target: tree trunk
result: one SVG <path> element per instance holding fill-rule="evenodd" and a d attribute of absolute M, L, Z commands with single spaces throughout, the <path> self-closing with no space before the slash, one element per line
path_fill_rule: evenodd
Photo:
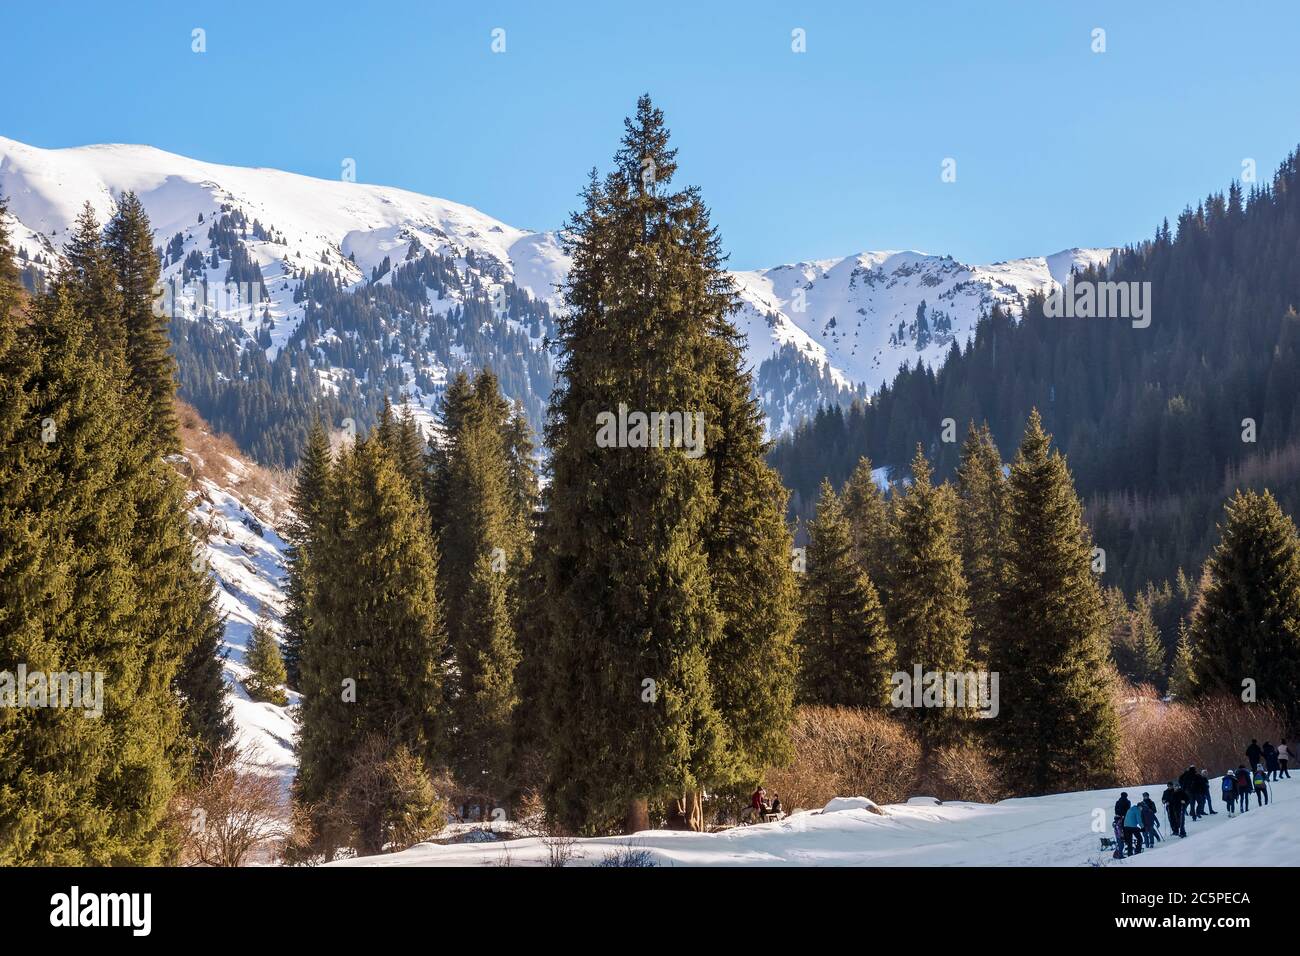
<path fill-rule="evenodd" d="M 683 804 L 683 811 L 688 829 L 695 832 L 704 832 L 704 821 L 702 805 L 702 793 L 698 789 L 685 792 Z"/>
<path fill-rule="evenodd" d="M 630 801 L 625 822 L 625 830 L 628 835 L 650 829 L 648 805 L 648 799 L 644 797 L 636 797 Z"/>

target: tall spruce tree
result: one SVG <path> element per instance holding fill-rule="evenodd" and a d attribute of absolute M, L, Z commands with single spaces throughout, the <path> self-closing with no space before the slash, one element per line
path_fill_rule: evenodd
<path fill-rule="evenodd" d="M 810 527 L 806 571 L 802 584 L 802 619 L 799 631 L 800 666 L 799 697 L 804 703 L 860 707 L 885 707 L 889 702 L 890 676 L 894 669 L 895 650 L 875 588 L 854 560 L 851 529 L 830 483 L 824 481 L 815 518 Z"/>
<path fill-rule="evenodd" d="M 964 672 L 969 658 L 969 632 L 967 585 L 963 577 L 958 541 L 955 495 L 949 485 L 933 486 L 929 463 L 918 445 L 911 467 L 912 482 L 895 507 L 895 537 L 892 588 L 886 610 L 889 624 L 897 645 L 899 668 L 914 680 L 918 666 L 922 675 Z M 925 706 L 908 711 L 918 724 L 924 742 L 929 746 L 952 740 L 974 702 L 961 709 L 945 698 L 942 706 Z"/>
<path fill-rule="evenodd" d="M 967 582 L 972 626 L 970 640 L 972 658 L 987 662 L 992 631 L 998 626 L 998 597 L 1002 567 L 1000 550 L 1004 524 L 1004 480 L 1001 457 L 986 423 L 977 431 L 972 421 L 962 448 L 960 462 L 957 469 L 958 521 L 963 572 Z"/>
<path fill-rule="evenodd" d="M 1029 795 L 1110 785 L 1115 769 L 1118 723 L 1109 695 L 1110 673 L 1101 593 L 1091 565 L 1091 541 L 1065 460 L 1051 448 L 1037 411 L 1033 410 L 1011 471 L 1007 489 L 1007 529 L 1003 554 L 1006 563 L 1000 627 L 996 631 L 991 654 L 993 667 L 1000 675 L 1000 713 L 991 729 L 1006 773 L 1014 773 Z"/>
<path fill-rule="evenodd" d="M 155 304 L 160 265 L 153 243 L 152 230 L 143 206 L 134 192 L 127 192 L 120 199 L 106 229 L 105 244 L 118 281 L 132 386 L 144 407 L 144 432 L 158 452 L 167 453 L 179 450 L 179 434 L 173 404 L 176 364 L 171 354 L 168 332 L 169 316 L 158 313 Z"/>
<path fill-rule="evenodd" d="M 1220 541 L 1206 563 L 1206 578 L 1193 621 L 1192 642 L 1195 647 L 1195 682 L 1200 692 L 1216 692 L 1239 696 L 1251 685 L 1259 701 L 1272 703 L 1284 709 L 1292 727 L 1300 720 L 1300 549 L 1294 525 L 1269 492 L 1239 491 L 1225 504 L 1225 520 L 1220 526 Z"/>
<path fill-rule="evenodd" d="M 1188 700 L 1196 695 L 1195 661 L 1191 645 L 1191 632 L 1186 622 L 1180 622 L 1176 647 L 1170 675 L 1169 690 L 1176 700 Z"/>
<path fill-rule="evenodd" d="M 298 747 L 301 766 L 294 790 L 299 800 L 318 807 L 340 802 L 345 776 L 362 746 L 377 738 L 392 753 L 405 746 L 430 769 L 440 758 L 438 744 L 445 727 L 439 657 L 445 639 L 437 589 L 437 551 L 425 511 L 391 456 L 375 437 L 341 450 L 330 472 L 321 501 L 320 528 L 307 563 L 308 629 L 301 651 L 302 698 Z M 333 834 L 325 833 L 321 842 L 327 854 L 333 851 Z"/>
<path fill-rule="evenodd" d="M 1166 684 L 1166 671 L 1165 650 L 1153 616 L 1150 600 L 1140 595 L 1129 618 L 1129 629 L 1128 642 L 1132 662 L 1130 676 L 1135 682 L 1150 684 L 1160 691 L 1164 691 Z"/>
<path fill-rule="evenodd" d="M 319 531 L 325 486 L 329 473 L 331 455 L 328 436 L 322 423 L 318 418 L 310 429 L 306 447 L 298 465 L 291 505 L 293 518 L 287 530 L 287 574 L 282 622 L 284 642 L 283 654 L 288 686 L 299 689 L 301 679 L 300 662 L 302 646 L 309 628 L 307 588 L 311 578 L 308 569 L 309 556 Z"/>
<path fill-rule="evenodd" d="M 553 394 L 547 436 L 553 457 L 542 531 L 550 630 L 545 649 L 548 678 L 549 802 L 560 821 L 573 829 L 607 827 L 622 817 L 632 830 L 648 825 L 648 801 L 687 797 L 712 781 L 735 775 L 724 708 L 738 714 L 751 711 L 754 702 L 716 692 L 710 665 L 726 656 L 747 660 L 756 673 L 769 678 L 772 667 L 739 619 L 744 600 L 729 610 L 715 589 L 712 573 L 726 574 L 722 554 L 744 539 L 710 523 L 718 513 L 715 483 L 737 482 L 752 489 L 756 501 L 783 500 L 776 485 L 754 485 L 761 472 L 727 474 L 720 462 L 633 430 L 630 441 L 610 440 L 611 416 L 658 411 L 706 417 L 706 448 L 720 438 L 709 413 L 726 422 L 725 407 L 740 410 L 733 395 L 718 399 L 721 369 L 731 361 L 722 343 L 735 296 L 723 268 L 719 242 L 697 190 L 669 190 L 677 164 L 660 112 L 643 96 L 626 129 L 613 171 L 601 181 L 593 174 L 565 236 L 573 264 L 564 290 L 568 307 L 557 320 L 560 378 Z M 772 563 L 785 531 L 763 522 L 764 568 L 786 599 L 793 594 L 786 551 Z M 776 604 L 765 613 L 789 619 L 781 631 L 790 632 L 789 605 Z"/>

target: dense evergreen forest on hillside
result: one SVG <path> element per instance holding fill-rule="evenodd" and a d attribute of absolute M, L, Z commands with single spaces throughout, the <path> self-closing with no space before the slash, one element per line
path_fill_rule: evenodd
<path fill-rule="evenodd" d="M 954 344 L 942 368 L 908 367 L 868 402 L 824 410 L 779 441 L 770 458 L 793 493 L 792 512 L 809 517 L 823 477 L 839 488 L 864 456 L 902 480 L 916 443 L 922 443 L 940 476 L 953 475 L 967 422 L 987 422 L 1001 452 L 1012 450 L 1034 406 L 1066 455 L 1086 504 L 1086 514 L 1106 558 L 1104 581 L 1133 594 L 1149 582 L 1174 581 L 1180 569 L 1193 578 L 1212 545 L 1223 502 L 1236 487 L 1270 487 L 1288 512 L 1300 507 L 1300 319 L 1295 311 L 1300 302 L 1300 182 L 1295 154 L 1282 163 L 1271 184 L 1244 191 L 1237 183 L 1181 214 L 1173 228 L 1164 222 L 1150 241 L 1119 251 L 1106 268 L 1078 276 L 1082 280 L 1150 283 L 1151 323 L 1139 329 L 1126 319 L 1047 317 L 1042 296 L 1031 299 L 1020 322 L 997 309 L 980 323 L 973 342 Z M 944 441 L 943 420 L 955 421 L 955 440 Z"/>

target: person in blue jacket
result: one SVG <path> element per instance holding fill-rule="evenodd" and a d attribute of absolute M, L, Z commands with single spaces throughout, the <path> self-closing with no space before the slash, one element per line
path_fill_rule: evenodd
<path fill-rule="evenodd" d="M 1142 852 L 1143 846 L 1142 832 L 1143 828 L 1143 816 L 1141 804 L 1134 804 L 1128 809 L 1125 815 L 1123 826 L 1126 850 L 1129 856 Z"/>

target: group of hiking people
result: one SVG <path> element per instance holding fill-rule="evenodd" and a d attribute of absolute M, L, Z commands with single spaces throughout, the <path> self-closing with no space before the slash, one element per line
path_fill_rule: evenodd
<path fill-rule="evenodd" d="M 1230 819 L 1238 811 L 1248 812 L 1251 793 L 1255 795 L 1257 807 L 1269 804 L 1269 782 L 1290 777 L 1288 766 L 1290 755 L 1285 739 L 1276 747 L 1266 741 L 1262 746 L 1253 738 L 1245 753 L 1249 762 L 1227 770 L 1219 780 L 1221 796 Z M 1175 780 L 1169 781 L 1161 799 L 1171 834 L 1185 839 L 1188 815 L 1194 821 L 1207 814 L 1216 816 L 1211 797 L 1211 778 L 1209 769 L 1190 766 Z M 1137 803 L 1131 802 L 1127 792 L 1122 792 L 1115 805 L 1115 858 L 1135 855 L 1161 841 L 1159 817 L 1156 804 L 1146 791 Z"/>

